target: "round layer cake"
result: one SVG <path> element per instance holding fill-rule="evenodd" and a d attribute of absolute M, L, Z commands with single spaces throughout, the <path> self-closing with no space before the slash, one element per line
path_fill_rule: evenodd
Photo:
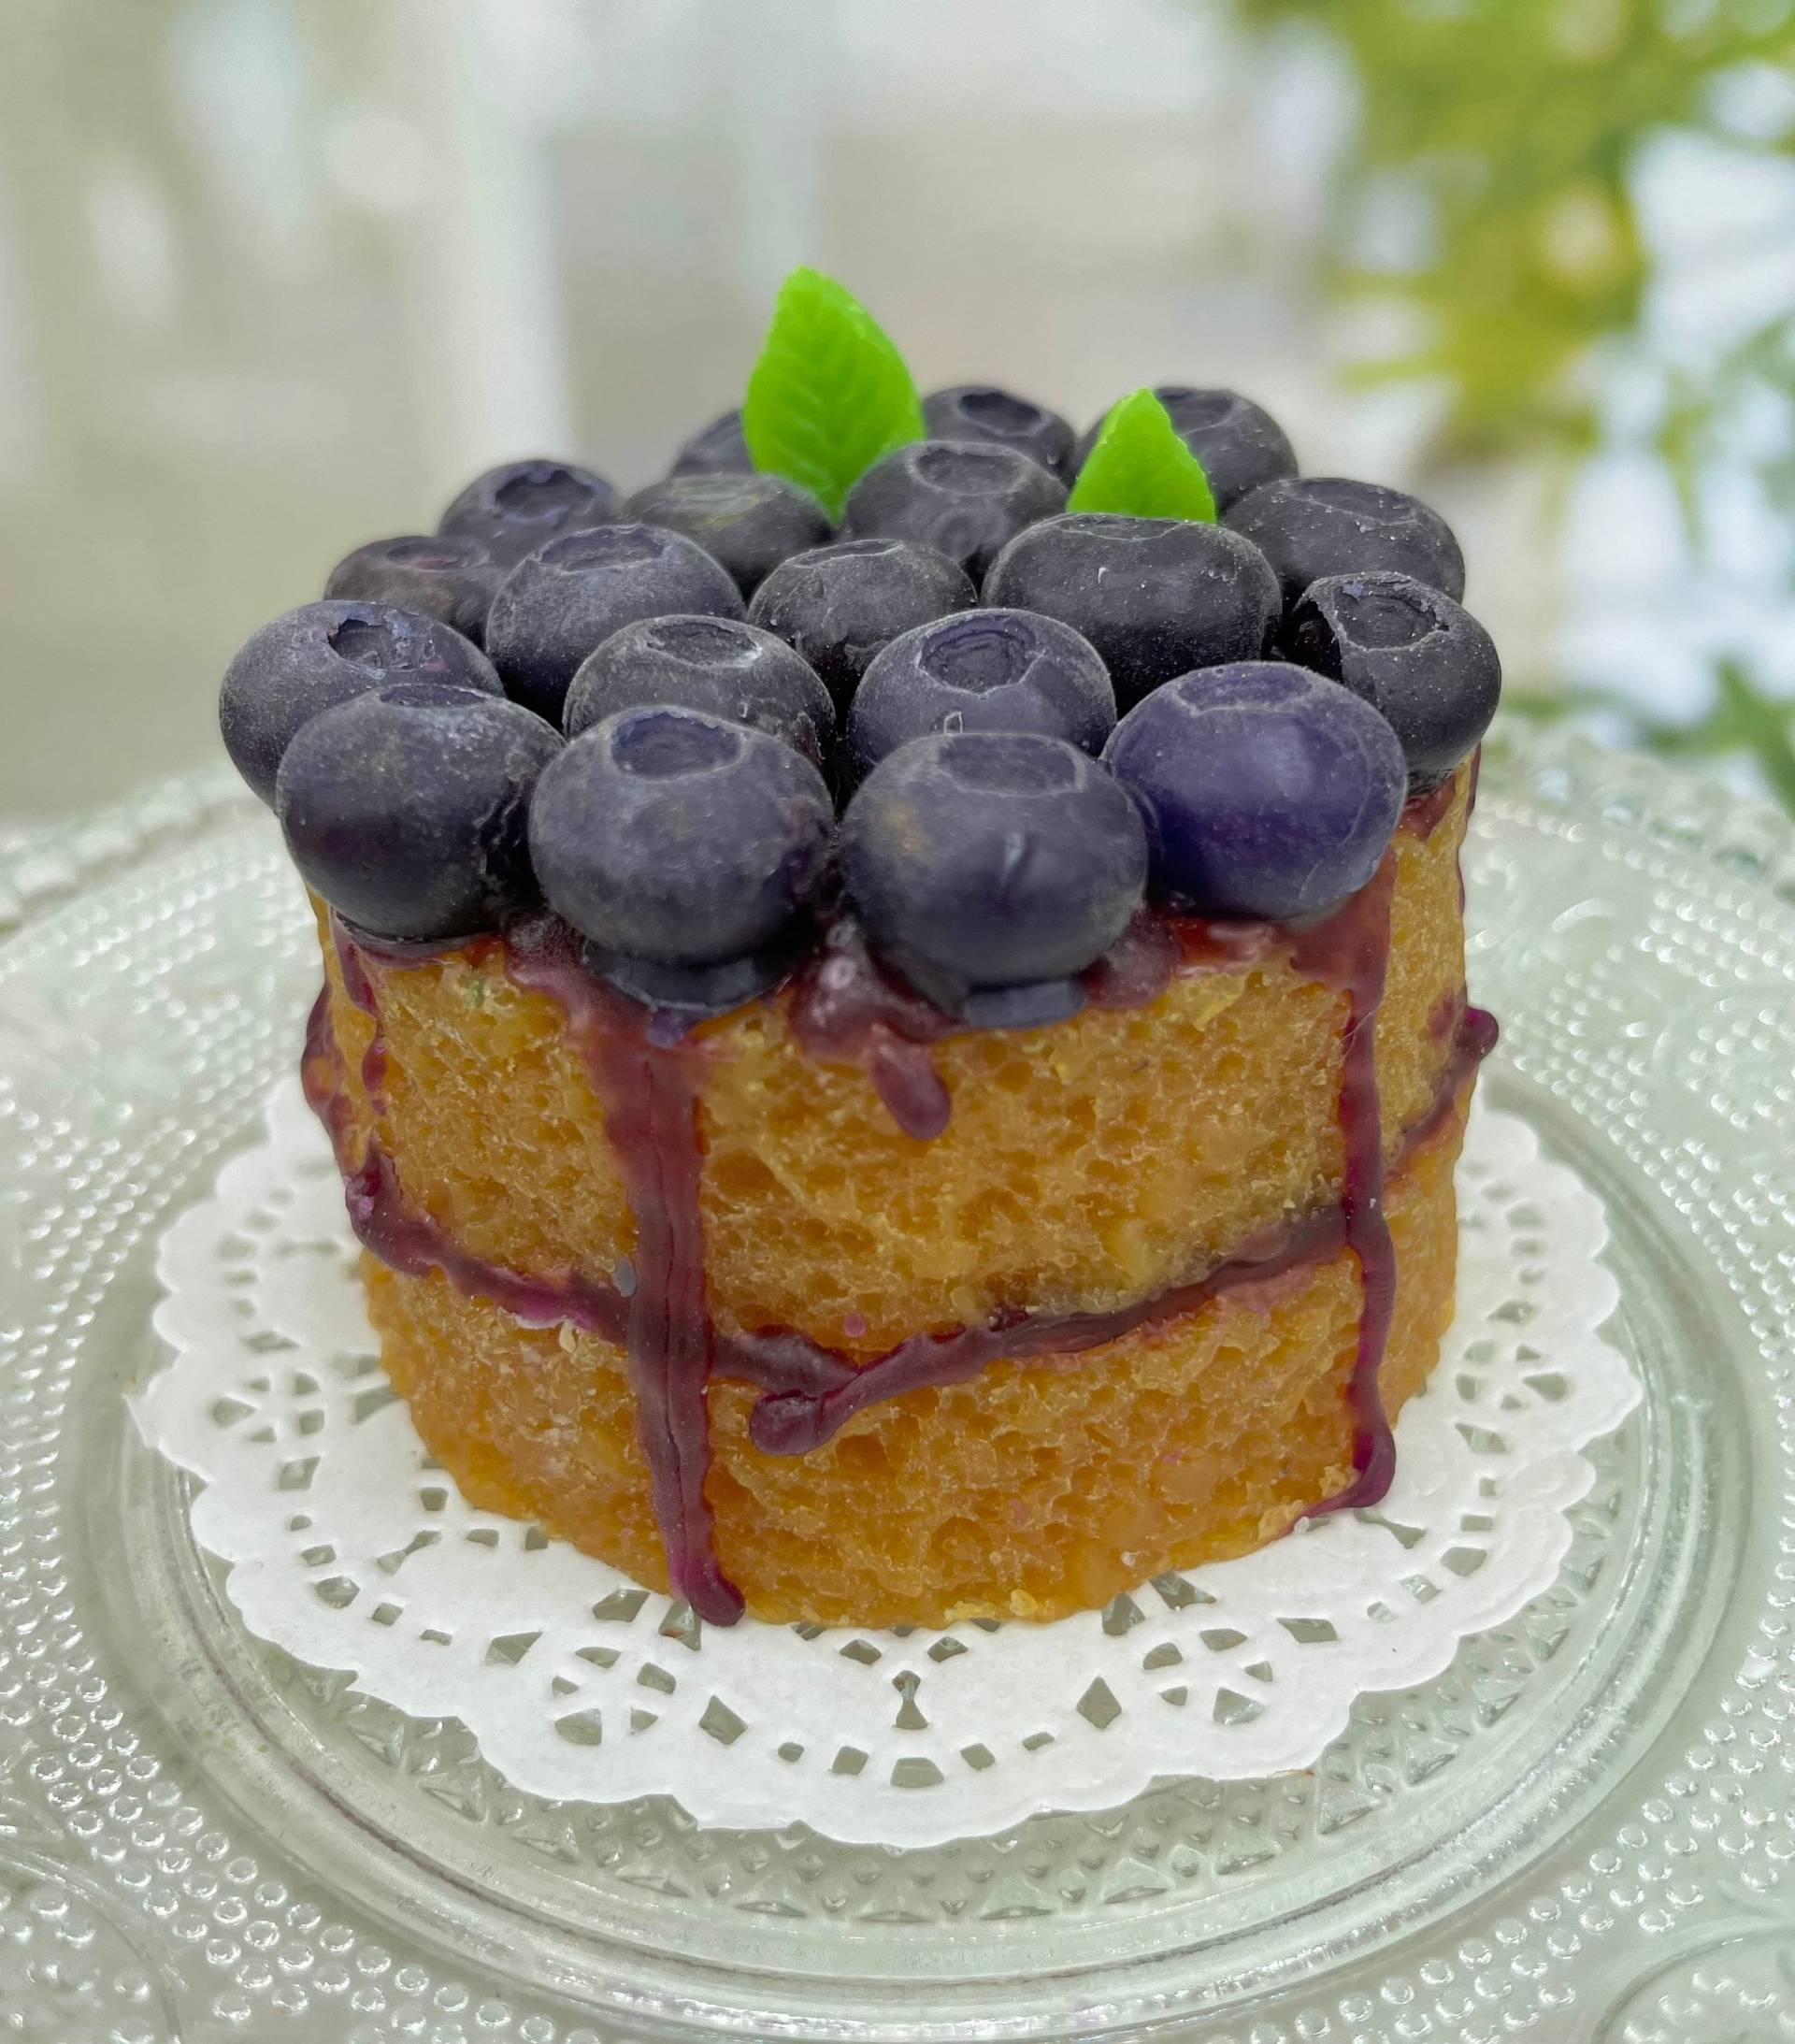
<path fill-rule="evenodd" d="M 791 984 L 662 1044 L 640 1010 L 591 975 L 550 922 L 419 957 L 322 923 L 328 976 L 307 1048 L 307 1085 L 337 1137 L 385 1364 L 428 1446 L 475 1504 L 529 1519 L 709 1614 L 867 1625 L 1059 1615 L 1105 1601 L 1157 1572 L 1253 1549 L 1313 1511 L 1379 1498 L 1391 1475 L 1390 1420 L 1429 1375 L 1451 1316 L 1457 1238 L 1453 1172 L 1487 1020 L 1465 1005 L 1458 857 L 1472 780 L 1467 768 L 1441 794 L 1410 803 L 1378 877 L 1334 915 L 1302 931 L 1145 911 L 1078 1015 L 1041 1029 L 933 1031 L 854 943 L 823 948 Z M 934 1077 L 950 1103 L 939 1133 L 909 1134 L 882 1094 L 876 1066 L 897 1056 Z"/>
<path fill-rule="evenodd" d="M 1399 490 L 1303 475 L 1275 422 L 1236 393 L 1169 385 L 1120 400 L 1088 434 L 1012 392 L 966 384 L 919 398 L 893 345 L 839 284 L 801 271 L 785 287 L 744 406 L 693 437 L 667 477 L 625 499 L 589 468 L 525 460 L 476 478 L 431 533 L 369 542 L 239 651 L 221 691 L 226 747 L 279 819 L 317 914 L 326 975 L 304 1051 L 305 1083 L 337 1148 L 384 1363 L 429 1448 L 476 1504 L 522 1517 L 689 1603 L 697 1617 L 871 1625 L 1055 1616 L 1093 1607 L 1157 1573 L 1253 1549 L 1313 1514 L 1376 1503 L 1392 1480 L 1394 1415 L 1426 1382 L 1453 1307 L 1456 1157 L 1490 1019 L 1466 1004 L 1459 854 L 1501 669 L 1487 634 L 1462 607 L 1463 559 L 1438 514 Z"/>

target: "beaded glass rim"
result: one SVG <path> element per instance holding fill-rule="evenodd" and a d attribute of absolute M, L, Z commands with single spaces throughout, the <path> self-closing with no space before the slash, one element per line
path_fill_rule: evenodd
<path fill-rule="evenodd" d="M 1366 1808 L 1277 1890 L 1220 1873 L 1193 1841 L 1216 1813 L 1169 1790 L 1074 1826 L 1036 1819 L 983 1857 L 842 1852 L 788 1835 L 684 1835 L 647 1805 L 599 1843 L 629 1863 L 609 1884 L 576 1808 L 526 1811 L 484 1790 L 447 1726 L 398 1722 L 234 1634 L 182 1528 L 185 1500 L 127 1447 L 116 1389 L 145 1360 L 149 1248 L 168 1210 L 198 1192 L 254 1112 L 230 1098 L 291 1055 L 291 964 L 268 935 L 294 899 L 228 773 L 206 769 L 0 856 L 0 1704 L 8 1731 L 0 1757 L 0 2003 L 69 2034 L 130 2018 L 143 2038 L 239 2030 L 300 2038 L 514 2036 L 547 2044 L 682 2032 L 846 2037 L 1047 2037 L 1201 2022 L 1211 2037 L 1492 2037 L 1530 2022 L 1620 2044 L 1788 2016 L 1794 1851 L 1795 1278 L 1786 1246 L 1795 1199 L 1795 827 L 1711 784 L 1549 732 L 1492 746 L 1472 866 L 1473 983 L 1509 1024 L 1492 1089 L 1600 1186 L 1616 1225 L 1620 1327 L 1647 1383 L 1648 1411 L 1608 1455 L 1561 1592 L 1439 1683 L 1357 1721 L 1345 1742 Z M 1500 1767 L 1418 1774 L 1420 1749 L 1484 1701 Z M 1292 1791 L 1269 1783 L 1254 1813 L 1261 1839 L 1280 1847 Z M 1374 1841 L 1377 1873 L 1345 1885 L 1357 1838 Z M 461 1841 L 458 1878 L 427 1861 L 443 1838 Z"/>

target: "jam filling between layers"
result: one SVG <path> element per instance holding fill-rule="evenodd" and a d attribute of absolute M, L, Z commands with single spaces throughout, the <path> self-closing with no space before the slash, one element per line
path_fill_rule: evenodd
<path fill-rule="evenodd" d="M 1294 970 L 1347 996 L 1337 1110 L 1345 1158 L 1339 1201 L 1275 1230 L 1196 1280 L 1112 1312 L 1048 1314 L 1006 1308 L 980 1326 L 913 1335 L 863 1364 L 792 1328 L 731 1333 L 710 1317 L 699 1193 L 702 1154 L 694 1055 L 658 1016 L 586 971 L 571 930 L 549 914 L 527 919 L 495 940 L 513 983 L 556 1000 L 598 1094 L 638 1231 L 634 1258 L 614 1277 L 522 1274 L 462 1250 L 444 1228 L 405 1202 L 392 1159 L 372 1137 L 359 1160 L 349 1156 L 350 1108 L 325 988 L 311 1012 L 303 1067 L 307 1097 L 332 1135 L 352 1228 L 366 1249 L 403 1275 L 440 1273 L 464 1294 L 483 1297 L 528 1326 L 570 1323 L 625 1350 L 671 1587 L 707 1622 L 733 1623 L 744 1603 L 721 1568 L 705 1486 L 711 1458 L 706 1386 L 713 1374 L 758 1387 L 750 1436 L 764 1452 L 797 1455 L 824 1443 L 867 1407 L 914 1389 L 963 1383 L 998 1360 L 1048 1360 L 1073 1356 L 1234 1290 L 1351 1250 L 1361 1273 L 1361 1308 L 1346 1400 L 1353 1429 L 1354 1479 L 1310 1516 L 1381 1502 L 1395 1474 L 1394 1438 L 1378 1388 L 1398 1277 L 1387 1220 L 1374 1041 L 1389 952 L 1394 856 L 1388 852 L 1372 881 L 1332 914 L 1305 928 L 1218 923 L 1147 908 L 1082 984 L 1092 1006 L 1145 1005 L 1179 972 L 1248 965 L 1280 951 Z M 790 994 L 792 1029 L 814 1056 L 862 1065 L 900 1129 L 926 1141 L 946 1129 L 951 1103 L 928 1048 L 962 1025 L 881 972 L 852 923 L 842 921 L 796 976 Z M 1458 992 L 1440 1002 L 1429 1027 L 1453 1045 L 1428 1112 L 1404 1133 L 1398 1167 L 1437 1133 L 1497 1037 L 1494 1019 Z M 371 957 L 398 967 L 438 953 L 377 945 L 331 916 L 346 996 L 375 1021 L 361 1079 L 378 1115 L 386 1064 Z M 1401 828 L 1427 838 L 1449 808 L 1449 786 L 1410 802 Z"/>

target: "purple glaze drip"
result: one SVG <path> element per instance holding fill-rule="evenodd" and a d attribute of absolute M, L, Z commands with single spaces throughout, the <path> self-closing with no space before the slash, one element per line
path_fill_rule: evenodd
<path fill-rule="evenodd" d="M 712 1514 L 703 1490 L 711 1457 L 706 1387 L 713 1363 L 713 1327 L 709 1314 L 699 1200 L 700 1150 L 696 1129 L 696 1101 L 688 1074 L 677 1058 L 647 1044 L 613 1035 L 594 1065 L 606 1069 L 606 1115 L 610 1142 L 625 1161 L 631 1207 L 637 1219 L 636 1281 L 628 1300 L 627 1349 L 638 1402 L 638 1423 L 651 1475 L 653 1506 L 666 1547 L 670 1582 L 703 1619 L 731 1624 L 742 1614 L 742 1596 L 723 1574 L 715 1552 Z"/>
<path fill-rule="evenodd" d="M 1429 839 L 1450 811 L 1456 790 L 1456 776 L 1449 776 L 1431 788 L 1409 798 L 1405 803 L 1402 814 L 1402 827 L 1423 842 Z M 1476 769 L 1473 763 L 1472 795 Z"/>
<path fill-rule="evenodd" d="M 703 1490 L 711 1461 L 706 1388 L 714 1361 L 715 1337 L 708 1303 L 699 1188 L 702 1155 L 692 1067 L 696 1054 L 681 1041 L 662 1042 L 653 1012 L 641 1008 L 582 969 L 567 926 L 542 915 L 507 933 L 506 967 L 516 985 L 547 994 L 560 1005 L 604 1107 L 608 1134 L 620 1161 L 637 1230 L 625 1341 L 640 1437 L 672 1587 L 708 1622 L 729 1625 L 741 1617 L 743 1599 L 723 1572 L 715 1551 L 713 1515 Z"/>
<path fill-rule="evenodd" d="M 329 928 L 346 998 L 359 1010 L 378 1021 L 379 1010 L 372 980 L 364 957 L 364 947 L 352 934 L 346 923 L 333 908 L 328 914 Z"/>
<path fill-rule="evenodd" d="M 1223 1262 L 1201 1280 L 1172 1288 L 1150 1300 L 1106 1313 L 1036 1314 L 1016 1308 L 995 1316 L 983 1327 L 912 1336 L 820 1391 L 788 1386 L 761 1397 L 751 1414 L 751 1438 L 769 1454 L 799 1455 L 826 1442 L 849 1420 L 873 1404 L 915 1389 L 962 1384 L 999 1360 L 1055 1360 L 1075 1355 L 1249 1285 L 1271 1281 L 1298 1266 L 1331 1255 L 1346 1241 L 1343 1211 L 1335 1205 L 1275 1231 L 1261 1247 Z"/>
<path fill-rule="evenodd" d="M 1500 1024 L 1493 1013 L 1468 1003 L 1462 1011 L 1455 1046 L 1455 1057 L 1463 1066 L 1462 1076 L 1468 1076 L 1494 1051 L 1500 1039 Z"/>
<path fill-rule="evenodd" d="M 329 928 L 346 997 L 352 1005 L 374 1020 L 374 1029 L 362 1061 L 362 1078 L 365 1090 L 377 1114 L 383 1111 L 387 1062 L 374 986 L 359 943 L 334 908 L 328 914 Z"/>
<path fill-rule="evenodd" d="M 953 1018 L 888 974 L 875 958 L 858 924 L 844 915 L 830 926 L 819 949 L 797 971 L 791 988 L 788 1016 L 793 1032 L 805 1049 L 825 1061 L 860 1063 L 898 1129 L 918 1141 L 931 1141 L 944 1132 L 951 1116 L 951 1100 L 929 1054 L 929 1046 L 955 1031 Z"/>
<path fill-rule="evenodd" d="M 621 1346 L 626 1340 L 626 1316 L 617 1310 L 617 1296 L 610 1287 L 593 1283 L 571 1271 L 557 1276 L 531 1276 L 513 1273 L 458 1248 L 439 1224 L 406 1205 L 391 1159 L 374 1146 L 363 1165 L 346 1180 L 346 1199 L 352 1225 L 365 1246 L 390 1267 L 408 1275 L 424 1275 L 438 1269 L 463 1293 L 487 1297 L 522 1323 L 535 1327 L 553 1326 L 567 1320 Z"/>
<path fill-rule="evenodd" d="M 1324 955 L 1316 958 L 1303 938 L 1292 948 L 1292 966 L 1344 988 L 1348 999 L 1338 1111 L 1344 1152 L 1342 1195 L 1346 1241 L 1360 1267 L 1361 1301 L 1356 1352 L 1346 1395 L 1354 1431 L 1354 1480 L 1306 1516 L 1374 1505 L 1386 1498 L 1396 1471 L 1395 1438 L 1381 1393 L 1381 1370 L 1394 1313 L 1398 1272 L 1385 1204 L 1385 1175 L 1374 1029 L 1387 972 L 1395 866 L 1392 847 L 1372 882 L 1328 921 Z M 1407 801 L 1400 827 L 1425 842 L 1452 808 L 1453 781 Z M 1494 1044 L 1494 1019 L 1480 1010 L 1468 1012 L 1488 1026 L 1486 1042 L 1474 1027 L 1469 1036 L 1455 1023 L 1455 1049 L 1445 1077 L 1459 1079 L 1461 1054 L 1473 1050 L 1472 1068 Z M 1474 802 L 1481 752 L 1472 757 L 1466 806 Z M 1426 1123 L 1443 1118 L 1439 1093 Z M 1462 915 L 1465 891 L 1460 869 L 1458 900 Z"/>
<path fill-rule="evenodd" d="M 1310 1516 L 1376 1504 L 1386 1495 L 1395 1474 L 1395 1440 L 1381 1394 L 1380 1373 L 1394 1312 L 1397 1274 L 1395 1252 L 1384 1203 L 1385 1175 L 1374 1028 L 1385 987 L 1395 872 L 1394 856 L 1388 852 L 1373 880 L 1323 928 L 1298 942 L 1291 955 L 1294 968 L 1344 990 L 1347 1000 L 1338 1110 L 1344 1154 L 1341 1202 L 1345 1243 L 1360 1267 L 1361 1303 L 1355 1356 L 1346 1398 L 1353 1427 L 1355 1480 L 1337 1495 L 1317 1504 Z"/>
<path fill-rule="evenodd" d="M 302 1073 L 307 1098 L 329 1133 L 344 1180 L 347 1212 L 357 1238 L 371 1254 L 402 1274 L 420 1277 L 438 1270 L 464 1294 L 488 1298 L 524 1324 L 541 1328 L 567 1320 L 621 1346 L 626 1340 L 626 1304 L 613 1288 L 569 1272 L 557 1275 L 525 1275 L 461 1249 L 443 1226 L 405 1202 L 392 1160 L 372 1138 L 359 1161 L 348 1154 L 349 1102 L 342 1087 L 343 1066 L 329 1015 L 329 987 L 324 988 L 310 1015 Z"/>
<path fill-rule="evenodd" d="M 1461 992 L 1458 999 L 1456 1019 L 1452 1026 L 1452 1046 L 1447 1062 L 1436 1083 L 1432 1101 L 1425 1113 L 1404 1133 L 1399 1158 L 1399 1167 L 1416 1151 L 1426 1146 L 1438 1133 L 1453 1111 L 1460 1091 L 1494 1049 L 1501 1034 L 1496 1018 L 1487 1011 L 1467 1003 Z"/>
<path fill-rule="evenodd" d="M 331 987 L 326 980 L 309 1013 L 300 1069 L 301 1081 L 307 1101 L 325 1128 L 340 1172 L 347 1177 L 352 1166 L 347 1151 L 349 1106 L 342 1089 L 341 1061 L 331 1019 Z"/>

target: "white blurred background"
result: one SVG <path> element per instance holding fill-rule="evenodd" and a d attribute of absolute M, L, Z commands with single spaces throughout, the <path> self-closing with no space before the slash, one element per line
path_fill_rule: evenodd
<path fill-rule="evenodd" d="M 1626 137 L 1625 180 L 1647 272 L 1638 308 L 1578 364 L 1592 423 L 1587 439 L 1446 431 L 1451 394 L 1436 373 L 1349 389 L 1342 371 L 1407 344 L 1415 309 L 1337 290 L 1345 233 L 1362 267 L 1424 259 L 1427 179 L 1360 178 L 1349 223 L 1338 200 L 1364 136 L 1365 58 L 1329 36 L 1326 7 L 1184 0 L 5 0 L 0 155 L 0 822 L 58 813 L 212 753 L 215 683 L 232 650 L 265 616 L 317 595 L 335 558 L 378 534 L 428 528 L 461 481 L 504 456 L 565 453 L 631 487 L 661 472 L 679 439 L 738 396 L 778 280 L 798 261 L 833 270 L 866 300 L 908 353 L 921 386 L 967 378 L 1002 382 L 1085 422 L 1121 392 L 1155 381 L 1237 385 L 1281 417 L 1308 469 L 1357 472 L 1420 490 L 1458 525 L 1472 565 L 1468 602 L 1490 623 L 1521 691 L 1594 684 L 1668 725 L 1712 717 L 1717 665 L 1733 662 L 1785 734 L 1795 682 L 1790 526 L 1775 482 L 1795 460 L 1774 376 L 1723 410 L 1699 402 L 1723 364 L 1795 309 L 1795 89 L 1761 60 L 1720 69 L 1696 120 L 1643 120 Z M 1580 88 L 1621 115 L 1631 0 L 1576 1 L 1566 32 L 1598 20 Z M 1560 203 L 1539 229 L 1565 273 L 1603 259 L 1603 217 Z M 1694 450 L 1668 448 L 1676 394 L 1696 392 L 1702 430 Z M 1737 779 L 1763 784 L 1763 756 L 1720 733 L 1715 749 Z"/>

